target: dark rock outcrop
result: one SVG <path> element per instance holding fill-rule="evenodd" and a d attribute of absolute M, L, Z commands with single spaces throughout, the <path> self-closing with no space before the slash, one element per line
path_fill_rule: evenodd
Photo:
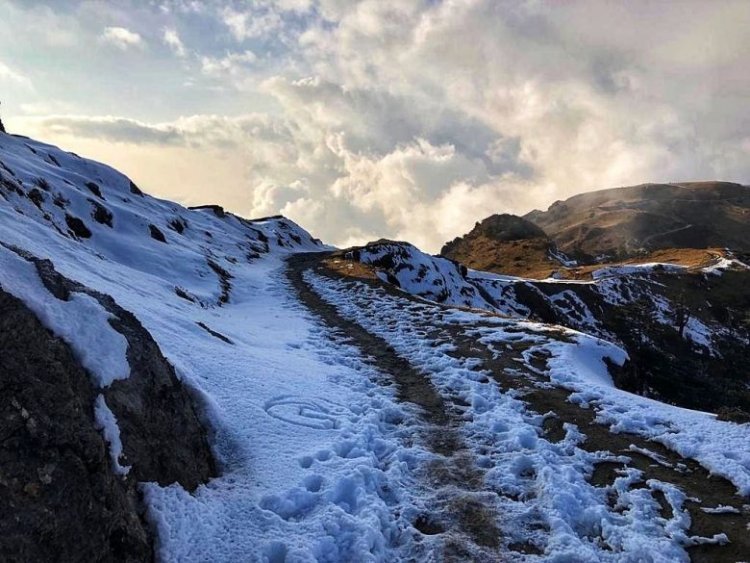
<path fill-rule="evenodd" d="M 14 248 L 18 254 L 33 262 L 45 287 L 55 298 L 68 301 L 74 292 L 85 293 L 95 298 L 113 317 L 110 325 L 127 339 L 127 359 L 131 369 L 130 377 L 102 389 L 95 388 L 88 373 L 83 369 L 66 343 L 52 335 L 21 301 L 0 289 L 0 391 L 5 399 L 0 405 L 0 524 L 0 553 L 8 561 L 152 561 L 152 534 L 144 519 L 136 483 L 147 481 L 165 485 L 176 483 L 191 491 L 217 473 L 206 433 L 188 388 L 183 385 L 153 339 L 133 314 L 120 307 L 111 297 L 88 288 L 59 274 L 49 260 L 40 260 Z M 126 476 L 119 475 L 113 469 L 108 447 L 96 425 L 93 403 L 100 392 L 117 420 L 123 449 L 119 465 L 132 467 Z"/>
<path fill-rule="evenodd" d="M 187 209 L 194 210 L 200 210 L 204 209 L 211 210 L 217 217 L 222 218 L 226 217 L 226 212 L 222 206 L 213 204 L 205 204 L 207 205 L 191 206 Z"/>
<path fill-rule="evenodd" d="M 95 427 L 93 410 L 96 391 L 66 344 L 52 335 L 20 300 L 0 289 L 0 387 L 4 400 L 0 402 L 0 509 L 0 552 L 7 561 L 151 561 L 152 553 L 148 530 L 141 516 L 135 479 L 118 476 L 112 470 L 107 444 Z"/>
<path fill-rule="evenodd" d="M 166 243 L 166 239 L 164 235 L 160 229 L 153 224 L 149 224 L 150 237 L 162 243 Z"/>
<path fill-rule="evenodd" d="M 49 291 L 59 299 L 68 300 L 73 292 L 85 293 L 93 297 L 114 317 L 109 324 L 128 341 L 127 358 L 132 373 L 127 379 L 114 381 L 108 388 L 102 390 L 108 405 L 117 418 L 124 450 L 124 465 L 130 465 L 138 481 L 155 481 L 162 485 L 177 482 L 190 491 L 216 474 L 215 466 L 206 433 L 188 390 L 177 377 L 174 368 L 163 356 L 157 344 L 133 314 L 119 306 L 112 297 L 92 290 L 59 274 L 50 261 L 33 259 L 42 282 Z"/>
<path fill-rule="evenodd" d="M 93 235 L 90 230 L 86 225 L 80 218 L 73 216 L 69 214 L 66 214 L 65 218 L 67 226 L 74 235 L 78 238 L 89 238 Z"/>

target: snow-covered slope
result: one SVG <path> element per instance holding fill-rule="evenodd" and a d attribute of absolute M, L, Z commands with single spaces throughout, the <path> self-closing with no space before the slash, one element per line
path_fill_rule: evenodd
<path fill-rule="evenodd" d="M 136 316 L 154 338 L 185 384 L 201 397 L 215 434 L 214 447 L 222 475 L 191 495 L 178 485 L 144 484 L 149 519 L 157 531 L 157 554 L 165 561 L 358 560 L 389 560 L 399 544 L 408 549 L 410 539 L 399 540 L 407 516 L 395 517 L 387 504 L 396 501 L 408 508 L 408 482 L 395 437 L 408 430 L 408 408 L 397 404 L 387 387 L 373 394 L 374 380 L 355 349 L 339 342 L 295 300 L 285 281 L 283 257 L 294 251 L 320 251 L 326 248 L 293 222 L 280 217 L 248 222 L 232 215 L 218 216 L 212 209 L 192 210 L 144 195 L 124 176 L 105 166 L 28 139 L 0 135 L 0 286 L 35 309 L 50 330 L 67 342 L 90 369 L 96 388 L 127 375 L 120 341 L 108 331 L 106 314 L 84 296 L 62 302 L 42 287 L 32 266 L 17 252 L 52 261 L 57 272 L 111 298 Z M 100 416 L 115 461 L 119 461 L 112 416 Z M 382 493 L 386 488 L 395 491 L 393 500 Z"/>
<path fill-rule="evenodd" d="M 493 307 L 480 293 L 475 286 L 466 280 L 466 270 L 457 263 L 445 258 L 427 255 L 409 243 L 386 241 L 380 241 L 348 252 L 346 257 L 377 267 L 381 272 L 383 281 L 391 282 L 413 295 L 417 295 L 436 302 L 462 306 L 489 309 Z"/>
<path fill-rule="evenodd" d="M 597 270 L 590 281 L 546 279 L 536 280 L 469 270 L 460 264 L 442 257 L 427 255 L 408 243 L 379 241 L 345 252 L 344 257 L 375 267 L 381 278 L 410 294 L 444 304 L 485 310 L 520 319 L 529 319 L 558 324 L 616 343 L 629 349 L 639 372 L 636 378 L 617 382 L 628 389 L 671 402 L 705 410 L 718 410 L 722 405 L 750 407 L 750 380 L 742 373 L 731 369 L 727 359 L 745 364 L 749 361 L 750 325 L 744 322 L 750 303 L 741 293 L 750 276 L 745 265 L 737 260 L 721 260 L 713 268 L 689 273 L 686 268 L 669 264 L 645 264 Z M 677 369 L 671 359 L 676 356 L 683 357 L 683 364 Z M 716 385 L 712 389 L 704 376 L 708 372 Z M 675 384 L 676 377 L 683 378 L 682 384 Z M 732 393 L 720 392 L 728 387 Z"/>
<path fill-rule="evenodd" d="M 691 517 L 704 509 L 712 526 L 724 511 L 742 511 L 750 490 L 750 457 L 747 427 L 718 421 L 712 415 L 673 407 L 615 389 L 611 374 L 626 365 L 627 354 L 609 335 L 590 303 L 568 287 L 545 281 L 554 291 L 546 292 L 525 282 L 470 271 L 449 260 L 427 256 L 409 244 L 382 242 L 352 251 L 348 256 L 377 269 L 380 280 L 359 281 L 327 270 L 322 261 L 328 248 L 283 216 L 247 221 L 214 207 L 191 209 L 147 196 L 126 177 L 108 167 L 29 139 L 0 134 L 0 290 L 20 299 L 48 330 L 65 342 L 90 379 L 91 397 L 85 411 L 106 444 L 110 472 L 115 482 L 136 479 L 142 461 L 128 456 L 130 427 L 122 413 L 150 408 L 132 401 L 119 412 L 109 397 L 136 373 L 132 348 L 147 337 L 122 329 L 126 317 L 151 336 L 193 398 L 209 434 L 218 471 L 195 488 L 157 479 L 138 479 L 158 559 L 166 561 L 637 561 L 687 561 L 690 547 L 734 543 L 748 516 L 717 530 Z M 568 328 L 528 320 L 538 308 L 528 292 L 571 321 Z M 605 277 L 587 285 L 608 296 L 616 277 Z M 29 492 L 63 479 L 52 467 Z M 599 475 L 613 466 L 611 479 Z M 710 478 L 708 470 L 727 479 Z"/>

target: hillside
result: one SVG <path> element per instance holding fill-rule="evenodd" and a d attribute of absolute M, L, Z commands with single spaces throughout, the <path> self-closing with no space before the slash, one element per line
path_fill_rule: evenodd
<path fill-rule="evenodd" d="M 472 269 L 486 271 L 502 272 L 511 275 L 538 278 L 547 278 L 561 266 L 560 259 L 565 260 L 556 251 L 554 244 L 541 228 L 527 220 L 513 215 L 503 214 L 491 216 L 478 223 L 468 234 L 445 244 L 440 253 L 443 256 L 461 263 Z"/>
<path fill-rule="evenodd" d="M 491 311 L 514 318 L 527 319 L 569 327 L 621 345 L 632 358 L 626 369 L 614 375 L 618 386 L 645 396 L 686 407 L 715 412 L 729 412 L 738 407 L 750 421 L 750 371 L 743 366 L 750 365 L 750 299 L 745 289 L 750 280 L 750 267 L 741 262 L 722 258 L 692 266 L 663 263 L 592 266 L 588 280 L 545 279 L 541 280 L 468 270 L 464 265 L 442 257 L 432 257 L 405 243 L 380 241 L 345 252 L 346 258 L 375 266 L 386 281 L 412 294 L 437 302 Z"/>
<path fill-rule="evenodd" d="M 750 453 L 746 448 L 750 426 L 732 411 L 723 416 L 671 405 L 682 400 L 656 375 L 641 379 L 639 370 L 650 361 L 601 319 L 649 319 L 669 336 L 670 365 L 704 356 L 706 366 L 747 366 L 747 325 L 738 312 L 743 266 L 728 259 L 701 272 L 713 292 L 711 302 L 687 316 L 681 307 L 710 290 L 702 285 L 673 288 L 659 267 L 599 271 L 578 298 L 571 281 L 562 285 L 472 271 L 448 258 L 428 256 L 406 242 L 380 241 L 360 248 L 335 251 L 283 216 L 247 220 L 210 204 L 190 209 L 149 196 L 125 176 L 106 166 L 30 139 L 0 133 L 0 384 L 5 398 L 0 419 L 0 551 L 7 560 L 184 561 L 739 561 L 750 551 Z M 746 381 L 707 371 L 703 395 L 719 395 L 715 381 L 724 376 L 733 401 Z M 653 392 L 627 386 L 633 379 L 662 385 Z M 501 228 L 509 243 L 517 233 Z"/>
<path fill-rule="evenodd" d="M 556 243 L 561 251 L 579 258 L 590 259 L 604 255 L 612 259 L 630 257 L 658 249 L 727 247 L 742 253 L 750 252 L 750 187 L 726 182 L 696 182 L 673 184 L 648 184 L 583 193 L 555 203 L 546 211 L 533 211 L 524 217 L 545 231 Z"/>

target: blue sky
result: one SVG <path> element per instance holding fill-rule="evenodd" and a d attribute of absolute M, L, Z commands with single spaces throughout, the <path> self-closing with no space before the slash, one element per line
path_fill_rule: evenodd
<path fill-rule="evenodd" d="M 525 212 L 582 191 L 652 181 L 723 179 L 747 183 L 750 172 L 750 76 L 745 67 L 750 43 L 750 2 L 567 2 L 475 0 L 285 0 L 269 2 L 183 0 L 56 2 L 0 0 L 0 97 L 6 127 L 111 164 L 131 176 L 149 192 L 188 204 L 215 202 L 248 217 L 283 212 L 329 242 L 344 245 L 384 236 L 410 240 L 432 252 L 492 212 Z"/>

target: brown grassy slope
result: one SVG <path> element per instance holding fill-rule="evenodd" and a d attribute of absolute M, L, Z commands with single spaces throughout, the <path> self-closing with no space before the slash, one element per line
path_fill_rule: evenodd
<path fill-rule="evenodd" d="M 584 193 L 554 204 L 546 211 L 533 211 L 524 217 L 544 229 L 562 251 L 575 255 L 597 256 L 603 254 L 625 258 L 647 251 L 666 248 L 693 248 L 728 247 L 739 252 L 750 252 L 750 187 L 726 182 L 696 182 L 673 184 L 648 184 Z"/>
<path fill-rule="evenodd" d="M 476 224 L 471 232 L 448 243 L 441 249 L 441 255 L 461 263 L 472 269 L 499 272 L 511 275 L 535 278 L 546 278 L 561 266 L 549 256 L 553 245 L 543 230 L 532 223 L 518 216 L 504 214 L 491 216 Z"/>

